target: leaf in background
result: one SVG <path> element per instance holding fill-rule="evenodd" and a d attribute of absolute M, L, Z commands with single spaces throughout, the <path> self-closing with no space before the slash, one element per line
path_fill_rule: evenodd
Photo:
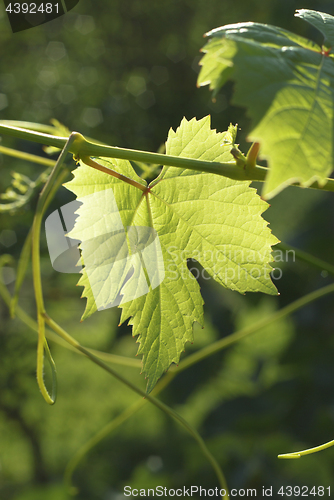
<path fill-rule="evenodd" d="M 203 49 L 205 54 L 201 62 L 202 67 L 198 80 L 198 85 L 208 85 L 216 93 L 229 77 L 236 81 L 234 103 L 246 107 L 252 120 L 252 128 L 248 140 L 261 142 L 261 153 L 268 161 L 269 169 L 262 194 L 267 198 L 271 198 L 287 186 L 296 182 L 306 187 L 318 180 L 319 185 L 324 185 L 328 176 L 333 171 L 333 125 L 334 85 L 334 56 L 312 42 L 280 28 L 256 23 L 240 23 L 219 28 L 208 33 L 211 39 Z M 331 15 L 302 10 L 296 14 L 310 22 L 325 34 L 329 43 L 333 45 L 334 19 Z"/>
<path fill-rule="evenodd" d="M 330 48 L 334 46 L 334 17 L 326 13 L 305 9 L 300 9 L 296 11 L 296 16 L 301 18 L 308 22 L 315 27 L 324 35 L 325 39 L 328 43 L 328 47 Z"/>
<path fill-rule="evenodd" d="M 261 214 L 268 206 L 246 182 L 237 181 L 216 175 L 171 167 L 165 167 L 146 192 L 104 173 L 98 172 L 83 164 L 74 171 L 74 179 L 65 186 L 74 192 L 83 204 L 78 211 L 79 217 L 70 236 L 81 240 L 82 255 L 85 265 L 92 254 L 97 253 L 99 263 L 109 262 L 109 266 L 97 265 L 83 274 L 79 284 L 86 286 L 83 295 L 88 298 L 86 317 L 98 309 L 110 306 L 120 292 L 123 296 L 121 303 L 122 310 L 121 323 L 130 318 L 134 336 L 138 335 L 139 349 L 137 354 L 143 354 L 143 370 L 149 378 L 147 390 L 151 391 L 157 381 L 173 362 L 177 363 L 186 342 L 193 340 L 192 328 L 194 321 L 203 324 L 203 303 L 198 283 L 187 267 L 187 259 L 195 258 L 218 283 L 241 293 L 248 291 L 276 294 L 276 289 L 270 279 L 271 246 L 277 243 Z M 210 161 L 233 161 L 230 151 L 235 141 L 236 127 L 230 126 L 228 132 L 220 133 L 210 129 L 210 116 L 199 120 L 183 120 L 176 132 L 170 130 L 166 146 L 166 154 Z M 129 278 L 129 267 L 118 267 L 117 255 L 125 255 L 123 249 L 127 246 L 130 255 L 135 256 L 130 241 L 114 243 L 110 236 L 110 229 L 105 229 L 106 221 L 118 208 L 119 220 L 112 215 L 113 225 L 117 233 L 122 225 L 127 235 L 135 228 L 150 228 L 156 232 L 163 259 L 163 271 L 159 259 L 141 262 L 147 274 L 152 276 L 152 266 L 161 277 L 164 272 L 164 278 L 160 285 L 153 287 L 151 278 L 149 292 L 128 301 L 139 281 L 137 269 Z M 145 182 L 137 176 L 128 162 L 98 158 L 98 162 L 121 173 L 145 186 Z M 92 242 L 95 237 L 97 243 L 86 255 L 86 240 Z M 116 267 L 116 280 L 111 277 Z M 125 274 L 128 278 L 123 286 Z M 93 201 L 96 193 L 98 202 Z"/>

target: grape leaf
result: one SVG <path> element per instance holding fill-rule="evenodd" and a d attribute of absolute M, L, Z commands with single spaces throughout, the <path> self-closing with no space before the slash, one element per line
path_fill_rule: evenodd
<path fill-rule="evenodd" d="M 252 120 L 252 129 L 249 134 L 249 140 L 261 142 L 261 153 L 268 161 L 269 168 L 262 195 L 269 199 L 289 185 L 297 182 L 306 187 L 316 181 L 322 186 L 333 169 L 334 156 L 333 151 L 334 55 L 312 42 L 280 28 L 256 23 L 241 23 L 218 28 L 208 33 L 210 40 L 202 50 L 205 54 L 200 63 L 202 67 L 198 80 L 198 85 L 210 85 L 216 94 L 229 77 L 236 81 L 234 100 L 235 104 L 247 107 L 248 113 Z M 334 17 L 313 11 L 299 10 L 296 15 L 308 21 L 322 31 L 329 43 L 333 44 Z"/>
<path fill-rule="evenodd" d="M 84 273 L 78 284 L 85 287 L 83 295 L 88 300 L 84 318 L 98 309 L 111 306 L 120 293 L 121 323 L 128 319 L 140 344 L 137 354 L 143 354 L 143 370 L 149 379 L 147 389 L 151 390 L 157 381 L 173 362 L 177 363 L 187 341 L 193 342 L 193 322 L 203 323 L 203 302 L 198 283 L 187 267 L 187 259 L 195 258 L 213 279 L 224 286 L 242 293 L 249 291 L 276 294 L 276 289 L 270 279 L 271 246 L 277 243 L 261 214 L 268 206 L 245 181 L 237 181 L 217 175 L 165 166 L 158 177 L 144 190 L 81 164 L 74 172 L 74 179 L 65 186 L 75 193 L 82 205 L 77 212 L 79 216 L 70 236 L 81 241 L 82 258 L 85 265 Z M 166 144 L 166 154 L 210 161 L 233 161 L 230 151 L 235 141 L 236 127 L 230 126 L 228 132 L 218 133 L 210 128 L 210 116 L 197 121 L 184 119 L 176 132 L 170 130 Z M 145 186 L 145 182 L 137 176 L 128 161 L 98 158 L 99 163 L 115 170 Z M 145 228 L 152 230 L 151 238 L 157 243 L 147 260 L 145 254 L 148 237 Z M 142 293 L 142 288 L 143 274 L 149 286 L 147 293 Z M 134 227 L 139 235 L 134 237 L 135 245 L 130 242 Z M 116 241 L 106 221 L 111 219 Z M 131 261 L 139 252 L 143 258 L 138 262 Z M 127 254 L 130 264 L 119 265 Z M 129 275 L 131 265 L 134 273 Z M 141 251 L 136 253 L 139 244 Z"/>
<path fill-rule="evenodd" d="M 334 47 L 334 27 L 333 16 L 326 13 L 314 11 L 306 9 L 300 9 L 296 11 L 296 16 L 301 18 L 308 22 L 315 27 L 324 35 L 325 39 L 328 43 L 329 47 Z"/>

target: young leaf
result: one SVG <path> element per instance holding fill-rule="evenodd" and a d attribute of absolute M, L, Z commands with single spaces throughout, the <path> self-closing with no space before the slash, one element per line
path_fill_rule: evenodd
<path fill-rule="evenodd" d="M 75 193 L 82 204 L 78 211 L 79 216 L 70 236 L 80 240 L 85 271 L 79 283 L 85 287 L 83 294 L 88 300 L 85 318 L 99 308 L 110 307 L 121 292 L 122 322 L 131 317 L 129 324 L 133 325 L 133 335 L 138 337 L 139 346 L 138 354 L 143 354 L 143 370 L 149 379 L 147 390 L 151 390 L 157 381 L 173 362 L 177 363 L 186 342 L 193 340 L 192 328 L 194 321 L 203 324 L 203 304 L 198 283 L 187 267 L 187 259 L 195 258 L 212 278 L 224 286 L 242 293 L 249 291 L 276 294 L 276 289 L 270 279 L 271 246 L 277 243 L 261 214 L 268 206 L 247 183 L 211 174 L 165 166 L 160 175 L 144 190 L 145 182 L 136 175 L 129 163 L 123 160 L 110 160 L 98 158 L 99 163 L 119 172 L 138 183 L 137 187 L 104 173 L 95 171 L 83 164 L 74 171 L 74 179 L 65 186 Z M 183 120 L 176 132 L 170 130 L 166 146 L 166 154 L 212 161 L 233 161 L 230 151 L 235 141 L 236 127 L 230 126 L 228 132 L 220 133 L 210 129 L 210 116 L 199 120 Z M 154 239 L 155 245 L 147 258 L 146 251 Z"/>
<path fill-rule="evenodd" d="M 247 107 L 253 126 L 248 139 L 261 143 L 261 153 L 268 160 L 269 168 L 263 192 L 264 197 L 271 198 L 285 187 L 296 182 L 307 187 L 317 180 L 320 185 L 324 185 L 327 177 L 333 170 L 333 152 L 334 56 L 314 43 L 280 28 L 256 23 L 241 23 L 216 29 L 207 34 L 211 39 L 203 50 L 205 54 L 201 62 L 202 68 L 198 81 L 198 85 L 210 84 L 210 88 L 216 93 L 229 77 L 236 81 L 235 104 Z M 334 19 L 331 15 L 311 11 L 301 10 L 296 15 L 310 22 L 324 33 L 328 42 L 333 45 Z"/>

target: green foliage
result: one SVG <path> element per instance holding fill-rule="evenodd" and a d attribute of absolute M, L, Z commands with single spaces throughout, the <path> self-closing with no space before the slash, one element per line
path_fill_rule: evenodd
<path fill-rule="evenodd" d="M 81 240 L 82 261 L 85 266 L 80 282 L 87 303 L 83 318 L 120 301 L 123 322 L 128 319 L 138 340 L 149 391 L 172 362 L 177 364 L 186 342 L 196 340 L 187 357 L 156 386 L 160 391 L 177 375 L 177 382 L 163 398 L 181 406 L 181 414 L 195 427 L 200 427 L 220 466 L 226 467 L 231 487 L 269 487 L 276 483 L 331 484 L 332 473 L 331 453 L 277 466 L 276 453 L 310 446 L 333 430 L 328 388 L 333 386 L 330 349 L 322 349 L 331 337 L 332 307 L 321 311 L 321 327 L 314 304 L 293 320 L 301 335 L 293 336 L 292 321 L 286 316 L 301 307 L 305 297 L 295 300 L 301 289 L 311 290 L 325 279 L 327 265 L 309 255 L 306 260 L 317 268 L 307 273 L 286 261 L 280 286 L 281 297 L 241 296 L 230 291 L 277 293 L 270 279 L 271 246 L 277 242 L 261 215 L 268 206 L 246 182 L 230 180 L 220 175 L 165 166 L 157 179 L 148 184 L 160 165 L 102 157 L 93 160 L 120 178 L 91 169 L 87 152 L 68 187 L 82 203 L 72 236 Z M 173 429 L 165 415 L 146 404 L 145 414 L 124 425 L 109 426 L 130 409 L 135 396 L 97 367 L 84 370 L 88 361 L 52 345 L 59 370 L 61 394 L 55 409 L 46 409 L 34 386 L 34 337 L 25 338 L 18 323 L 11 323 L 1 341 L 4 362 L 1 366 L 0 424 L 4 439 L 1 495 L 12 500 L 67 498 L 67 492 L 51 480 L 60 476 L 70 455 L 97 431 L 118 428 L 111 445 L 100 443 L 99 450 L 85 447 L 92 456 L 75 475 L 83 499 L 118 496 L 124 484 L 146 487 L 201 483 L 214 486 L 199 452 Z M 32 106 L 22 106 L 19 85 L 12 95 L 8 89 L 11 117 L 23 112 L 23 119 L 46 120 L 50 111 L 75 130 L 95 128 L 104 117 L 104 129 L 95 134 L 110 144 L 143 142 L 145 149 L 154 149 L 168 125 L 180 122 L 180 112 L 207 115 L 205 91 L 191 101 L 185 68 L 177 61 L 184 53 L 194 54 L 191 43 L 185 51 L 182 7 L 196 10 L 197 26 L 187 37 L 198 41 L 198 26 L 208 29 L 207 14 L 214 3 L 193 0 L 177 4 L 183 35 L 169 34 L 161 36 L 156 17 L 170 15 L 172 0 L 157 4 L 122 2 L 118 4 L 130 12 L 127 25 L 120 16 L 100 16 L 99 31 L 83 33 L 94 25 L 93 17 L 80 15 L 68 21 L 64 38 L 56 19 L 48 33 L 48 47 L 43 46 L 43 28 L 27 39 L 25 63 L 30 69 L 29 48 L 38 62 L 31 92 L 26 78 L 21 78 Z M 295 181 L 307 187 L 315 180 L 323 187 L 332 168 L 333 18 L 327 14 L 302 9 L 296 13 L 326 36 L 323 47 L 281 28 L 255 23 L 232 25 L 211 31 L 198 83 L 209 83 L 215 94 L 229 77 L 236 80 L 235 104 L 245 105 L 254 123 L 250 137 L 261 142 L 263 155 L 270 161 L 264 194 L 268 198 Z M 65 325 L 83 343 L 105 351 L 100 358 L 113 362 L 118 355 L 125 384 L 135 390 L 145 383 L 130 368 L 136 345 L 125 333 L 125 325 L 115 329 L 118 318 L 116 309 L 89 318 L 84 325 L 77 325 L 79 301 L 72 296 L 75 276 L 54 276 L 48 258 L 40 261 L 47 314 Z M 247 159 L 235 147 L 236 126 L 218 135 L 207 117 L 199 121 L 184 119 L 175 133 L 171 128 L 166 145 L 167 155 L 211 162 L 227 162 L 221 172 L 245 173 L 248 179 L 263 180 L 264 170 L 255 165 L 257 144 Z M 305 229 L 314 223 L 311 248 L 320 255 L 325 246 L 330 259 L 329 231 L 321 231 L 330 222 L 328 204 L 314 206 L 321 192 L 291 188 L 275 199 L 269 215 L 275 234 L 308 243 Z M 47 171 L 34 181 L 35 173 L 16 174 L 0 210 L 15 215 L 35 202 L 36 189 L 46 182 Z M 32 309 L 29 272 L 30 238 L 21 252 L 15 287 L 0 282 L 0 293 L 13 314 L 22 282 L 23 307 Z M 233 15 L 264 21 L 273 3 L 250 0 L 248 13 L 239 14 L 240 2 L 215 8 L 214 18 L 233 23 Z M 55 120 L 52 127 L 13 121 L 14 125 L 67 138 L 70 131 Z M 229 112 L 217 114 L 228 105 L 224 95 L 208 105 L 223 131 L 231 119 Z M 163 266 L 159 266 L 158 246 L 149 256 L 157 275 L 151 276 L 143 252 L 156 235 L 162 250 Z M 17 318 L 36 331 L 36 323 L 17 305 Z M 196 259 L 193 269 L 205 271 L 198 283 L 187 268 L 187 259 Z M 80 33 L 76 58 L 73 52 L 71 22 Z M 0 76 L 0 92 L 6 92 L 11 84 L 11 73 Z M 1 147 L 0 152 L 33 162 L 27 154 Z M 123 50 L 137 22 L 135 47 Z M 135 298 L 138 280 L 146 285 L 148 293 Z M 12 61 L 9 51 L 0 63 L 10 73 Z M 1 327 L 6 328 L 8 313 L 0 302 Z M 71 194 L 61 191 L 56 206 L 63 205 Z M 166 53 L 175 66 L 173 72 L 164 66 Z M 162 46 L 167 48 L 161 62 L 154 57 Z M 156 88 L 169 80 L 170 94 Z M 17 423 L 8 432 L 3 416 Z M 104 233 L 112 222 L 119 234 Z M 3 255 L 0 264 L 12 264 L 13 258 Z M 206 328 L 202 330 L 204 298 L 206 305 Z M 42 88 L 45 102 L 35 106 Z M 223 357 L 218 350 L 234 343 Z M 140 112 L 129 112 L 131 99 Z M 154 20 L 151 31 L 145 24 L 150 16 Z M 47 367 L 45 384 L 49 386 L 51 376 Z M 33 264 L 35 284 L 39 262 Z M 29 444 L 35 458 L 29 463 Z M 214 279 L 207 284 L 203 276 L 208 274 Z M 109 36 L 102 40 L 102 24 Z M 17 66 L 17 76 L 24 70 L 24 64 Z M 57 337 L 47 332 L 48 339 L 57 342 Z M 61 117 L 61 107 L 66 108 L 67 118 Z M 44 319 L 44 304 L 37 320 Z M 260 320 L 270 317 L 264 329 Z M 231 120 L 243 125 L 239 115 Z M 15 224 L 6 217 L 6 228 Z M 56 153 L 55 146 L 43 150 Z M 7 162 L 2 181 L 6 183 Z M 7 496 L 6 484 L 13 484 Z M 141 178 L 134 169 L 144 170 Z M 103 67 L 103 47 L 107 48 Z M 174 72 L 177 92 L 172 85 Z M 138 403 L 149 403 L 149 396 Z M 23 246 L 23 231 L 18 244 Z"/>
<path fill-rule="evenodd" d="M 107 174 L 94 171 L 83 163 L 74 173 L 74 179 L 65 185 L 83 202 L 78 211 L 79 216 L 70 236 L 85 242 L 81 246 L 85 272 L 79 283 L 85 287 L 83 296 L 88 298 L 84 319 L 96 310 L 110 306 L 121 292 L 122 322 L 131 317 L 130 323 L 140 343 L 138 354 L 143 354 L 143 370 L 149 379 L 147 390 L 151 390 L 163 373 L 173 363 L 177 363 L 187 341 L 193 342 L 192 326 L 195 321 L 203 323 L 203 304 L 197 282 L 186 266 L 186 259 L 195 258 L 219 284 L 242 293 L 249 291 L 276 294 L 276 289 L 270 279 L 271 245 L 278 243 L 260 215 L 268 206 L 247 183 L 208 174 L 166 166 L 143 194 L 141 187 L 147 184 L 135 174 L 129 162 L 121 160 L 99 159 L 100 164 L 120 172 L 138 183 L 139 188 Z M 210 129 L 210 117 L 199 120 L 183 120 L 176 132 L 170 130 L 166 146 L 166 154 L 209 161 L 227 162 L 233 160 L 230 151 L 235 142 L 236 128 L 231 126 L 227 132 L 217 133 Z M 150 265 L 154 261 L 155 275 L 151 279 L 149 292 L 137 298 L 136 293 L 140 281 L 145 279 L 144 273 L 139 276 L 138 253 L 133 254 L 131 259 L 124 259 L 124 255 L 133 253 L 133 227 L 150 227 L 156 231 L 161 245 L 163 262 L 159 261 L 158 250 L 150 256 Z M 109 226 L 116 231 L 127 227 L 127 238 L 120 231 L 112 245 Z M 123 285 L 124 280 L 134 264 L 136 273 Z M 142 245 L 139 234 L 136 244 Z M 110 226 L 104 221 L 110 219 Z"/>
<path fill-rule="evenodd" d="M 0 203 L 0 212 L 13 214 L 29 203 L 35 192 L 37 187 L 39 187 L 47 178 L 50 172 L 50 167 L 43 174 L 39 176 L 37 180 L 33 181 L 28 177 L 17 172 L 12 173 L 13 180 L 11 186 L 7 188 L 5 193 L 0 194 L 0 200 L 4 200 L 6 203 Z"/>
<path fill-rule="evenodd" d="M 247 107 L 247 111 L 252 120 L 252 129 L 249 134 L 249 140 L 261 142 L 261 154 L 268 160 L 269 169 L 262 194 L 269 199 L 290 184 L 299 183 L 303 186 L 309 186 L 316 181 L 322 186 L 333 169 L 333 156 L 334 56 L 330 51 L 333 44 L 334 18 L 329 15 L 301 9 L 297 15 L 310 22 L 325 34 L 328 45 L 321 47 L 310 41 L 280 28 L 273 26 L 256 23 L 245 23 L 223 26 L 208 33 L 210 40 L 203 49 L 205 55 L 201 61 L 202 69 L 198 79 L 198 85 L 208 85 L 216 93 L 229 78 L 235 79 L 236 85 L 234 100 L 235 104 Z"/>
<path fill-rule="evenodd" d="M 285 318 L 281 321 L 275 322 L 260 330 L 248 338 L 241 340 L 228 351 L 223 358 L 218 372 L 204 383 L 200 384 L 198 390 L 187 399 L 182 409 L 182 415 L 190 422 L 197 427 L 201 426 L 208 415 L 216 408 L 224 402 L 243 396 L 249 398 L 258 396 L 274 384 L 288 379 L 292 376 L 287 368 L 280 364 L 280 358 L 292 340 L 293 334 L 293 327 L 289 318 Z M 263 298 L 257 307 L 250 308 L 244 305 L 236 311 L 235 324 L 236 331 L 257 321 L 258 317 L 264 317 L 275 312 L 275 304 L 271 301 Z"/>

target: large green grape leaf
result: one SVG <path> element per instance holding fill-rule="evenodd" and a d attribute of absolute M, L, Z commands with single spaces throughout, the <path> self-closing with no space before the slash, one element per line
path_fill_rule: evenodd
<path fill-rule="evenodd" d="M 249 140 L 261 142 L 261 153 L 268 161 L 269 168 L 262 195 L 266 198 L 271 198 L 285 187 L 293 183 L 298 183 L 306 187 L 317 181 L 321 187 L 333 169 L 333 148 L 334 56 L 329 48 L 334 44 L 334 18 L 327 14 L 306 10 L 299 10 L 296 15 L 306 20 L 322 31 L 326 38 L 326 46 L 321 47 L 310 41 L 278 27 L 256 23 L 243 23 L 224 26 L 208 33 L 210 40 L 202 50 L 205 54 L 201 61 L 202 68 L 198 80 L 198 85 L 210 85 L 216 94 L 229 77 L 236 81 L 234 100 L 235 104 L 247 107 L 248 113 L 252 120 L 252 128 L 249 134 Z"/>
<path fill-rule="evenodd" d="M 146 182 L 139 178 L 126 160 L 98 158 L 98 162 L 136 181 L 140 186 L 131 185 L 105 173 L 94 170 L 83 163 L 74 171 L 74 179 L 65 185 L 82 201 L 74 229 L 70 233 L 71 237 L 81 240 L 82 259 L 85 266 L 79 285 L 84 286 L 83 296 L 88 299 L 84 319 L 98 309 L 109 308 L 120 295 L 121 323 L 130 318 L 129 324 L 133 325 L 133 335 L 138 337 L 139 346 L 138 353 L 143 355 L 143 370 L 149 379 L 147 389 L 151 390 L 157 381 L 173 362 L 177 363 L 187 341 L 193 342 L 193 322 L 203 323 L 203 303 L 198 283 L 187 267 L 187 259 L 195 258 L 212 278 L 224 286 L 242 293 L 249 291 L 276 294 L 276 289 L 270 278 L 271 246 L 277 243 L 261 214 L 268 206 L 245 181 L 236 181 L 217 175 L 165 166 L 160 175 L 143 191 Z M 210 161 L 233 161 L 230 151 L 235 141 L 236 127 L 230 126 L 228 132 L 218 133 L 210 128 L 210 116 L 199 120 L 183 120 L 176 132 L 170 130 L 166 146 L 166 154 Z M 147 254 L 148 246 L 152 250 Z"/>

